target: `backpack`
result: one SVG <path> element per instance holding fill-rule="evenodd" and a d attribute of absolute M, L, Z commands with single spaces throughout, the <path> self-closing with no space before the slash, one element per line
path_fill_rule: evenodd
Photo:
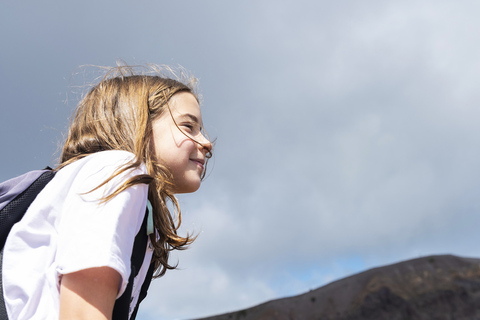
<path fill-rule="evenodd" d="M 2 273 L 3 265 L 3 251 L 6 240 L 10 231 L 14 224 L 21 220 L 30 205 L 45 186 L 52 180 L 55 175 L 55 171 L 48 167 L 43 170 L 37 170 L 28 172 L 22 175 L 0 183 L 0 319 L 8 319 L 3 293 Z M 145 217 L 139 232 L 136 236 L 134 242 L 131 259 L 131 270 L 127 287 L 121 297 L 115 301 L 112 320 L 127 320 L 129 315 L 129 310 L 133 286 L 133 281 L 139 272 L 145 256 L 145 250 L 148 240 L 147 230 L 148 210 L 147 206 Z M 154 264 L 150 264 L 145 280 L 142 285 L 140 296 L 130 319 L 135 319 L 140 302 L 145 298 L 154 272 Z"/>

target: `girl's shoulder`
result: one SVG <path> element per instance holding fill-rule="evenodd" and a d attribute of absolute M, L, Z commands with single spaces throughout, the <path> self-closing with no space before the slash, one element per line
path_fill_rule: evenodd
<path fill-rule="evenodd" d="M 102 151 L 91 154 L 70 164 L 69 166 L 76 167 L 81 167 L 84 169 L 92 169 L 95 171 L 102 169 L 107 169 L 109 168 L 115 170 L 129 164 L 135 162 L 135 155 L 130 152 L 122 150 L 108 150 L 106 151 Z M 139 168 L 142 172 L 145 167 L 143 163 Z"/>
<path fill-rule="evenodd" d="M 109 150 L 91 154 L 68 165 L 60 170 L 54 179 L 62 177 L 66 179 L 84 180 L 86 184 L 96 184 L 100 181 L 102 182 L 112 176 L 124 167 L 135 162 L 135 155 L 131 152 L 120 150 Z M 143 162 L 139 167 L 135 167 L 121 173 L 117 178 L 121 179 L 130 176 L 145 174 L 147 174 L 147 170 Z"/>
<path fill-rule="evenodd" d="M 102 151 L 91 154 L 80 160 L 84 160 L 85 162 L 92 163 L 103 163 L 107 165 L 125 164 L 131 162 L 135 161 L 135 155 L 129 151 L 119 150 L 108 150 L 106 151 Z"/>

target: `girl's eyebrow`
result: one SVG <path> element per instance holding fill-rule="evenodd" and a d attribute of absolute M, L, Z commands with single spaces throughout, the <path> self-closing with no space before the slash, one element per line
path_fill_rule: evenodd
<path fill-rule="evenodd" d="M 200 124 L 200 122 L 199 122 L 197 117 L 194 115 L 187 113 L 188 114 L 183 114 L 182 117 L 186 117 L 191 119 L 194 122 L 198 124 Z"/>

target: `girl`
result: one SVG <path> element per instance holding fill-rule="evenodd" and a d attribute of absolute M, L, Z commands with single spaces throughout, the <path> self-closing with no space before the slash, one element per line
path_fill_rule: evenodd
<path fill-rule="evenodd" d="M 112 319 L 112 314 L 117 315 L 115 300 L 123 295 L 130 278 L 132 249 L 136 235 L 142 233 L 141 227 L 145 220 L 153 224 L 146 247 L 140 249 L 143 262 L 132 283 L 130 302 L 126 314 L 120 315 L 125 319 L 134 318 L 141 288 L 151 264 L 157 278 L 176 266 L 168 265 L 169 252 L 175 249 L 183 249 L 195 240 L 193 236 L 178 236 L 177 230 L 181 222 L 180 208 L 174 194 L 194 192 L 198 189 L 205 174 L 206 164 L 211 155 L 212 145 L 202 132 L 202 118 L 198 100 L 191 82 L 185 83 L 157 74 L 138 73 L 133 67 L 116 67 L 81 100 L 74 114 L 55 177 L 36 198 L 21 221 L 12 228 L 4 248 L 3 279 L 5 301 L 9 319 Z M 145 215 L 146 208 L 151 206 L 151 215 Z M 168 200 L 172 202 L 173 214 L 167 205 Z"/>

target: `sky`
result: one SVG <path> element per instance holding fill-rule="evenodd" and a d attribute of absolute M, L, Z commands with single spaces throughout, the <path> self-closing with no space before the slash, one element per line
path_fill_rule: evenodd
<path fill-rule="evenodd" d="M 92 80 L 83 65 L 114 66 L 119 58 L 129 64 L 164 64 L 184 67 L 199 79 L 204 126 L 216 142 L 209 174 L 198 193 L 179 196 L 183 214 L 182 233 L 193 232 L 200 235 L 189 250 L 172 255 L 172 263 L 178 260 L 180 268 L 153 282 L 138 319 L 191 319 L 243 309 L 274 299 L 300 294 L 369 268 L 434 254 L 447 254 L 480 258 L 480 220 L 480 89 L 480 26 L 478 1 L 412 0 L 326 1 L 322 0 L 166 1 L 139 0 L 135 1 L 27 1 L 0 1 L 0 144 L 1 152 L 0 181 L 34 169 L 56 164 L 69 118 L 84 87 Z"/>

